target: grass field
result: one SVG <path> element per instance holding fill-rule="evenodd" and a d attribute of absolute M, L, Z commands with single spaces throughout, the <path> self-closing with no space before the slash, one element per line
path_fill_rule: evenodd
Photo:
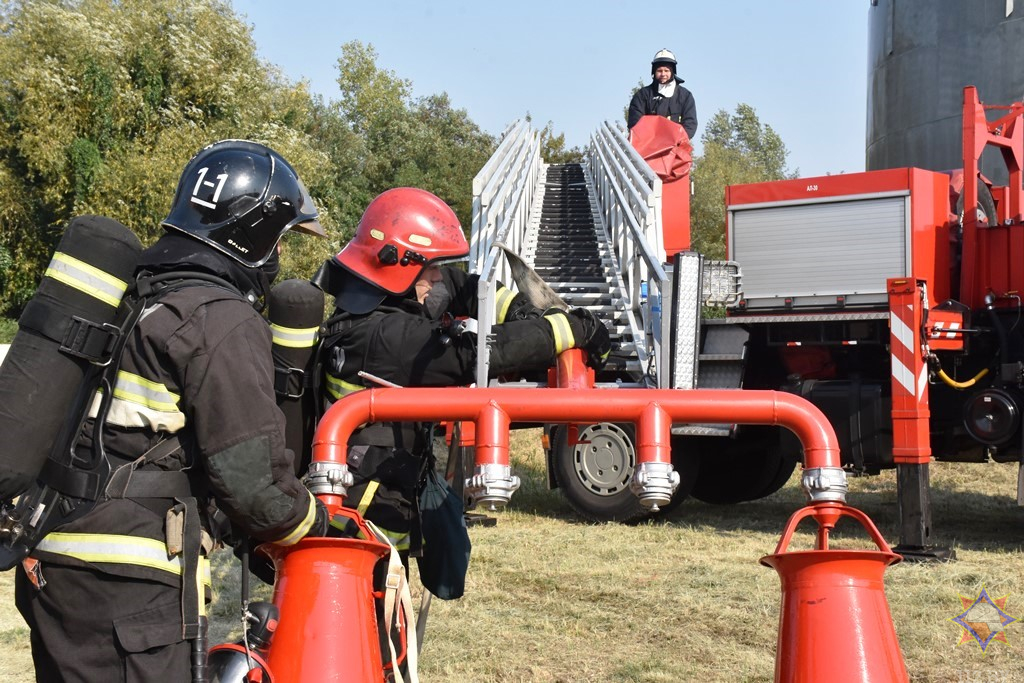
<path fill-rule="evenodd" d="M 474 545 L 466 596 L 455 602 L 432 602 L 420 669 L 424 683 L 605 682 L 650 683 L 772 681 L 781 594 L 777 574 L 757 561 L 773 551 L 788 516 L 804 504 L 798 474 L 776 495 L 754 503 L 717 507 L 690 500 L 664 519 L 635 526 L 587 524 L 576 517 L 556 492 L 548 491 L 535 430 L 513 435 L 513 467 L 525 482 L 507 510 L 495 514 L 497 525 L 470 529 Z M 974 641 L 958 645 L 963 628 L 949 620 L 964 611 L 959 595 L 975 599 L 983 587 L 995 600 L 1006 595 L 1005 612 L 1024 620 L 1024 512 L 1015 505 L 1016 466 L 991 464 L 936 464 L 932 466 L 934 534 L 938 542 L 955 547 L 958 560 L 943 564 L 898 564 L 885 572 L 886 596 L 912 682 L 1006 683 L 1024 680 L 1024 625 L 1017 621 L 1004 628 L 1008 643 L 992 642 L 984 654 Z M 26 630 L 12 605 L 12 573 L 0 574 L 0 681 L 33 681 Z M 891 471 L 878 477 L 851 479 L 850 504 L 867 512 L 889 540 L 896 543 L 895 477 Z M 221 552 L 215 563 L 218 589 L 211 642 L 237 637 L 237 569 L 229 553 Z M 834 537 L 833 548 L 871 548 L 861 529 L 847 522 Z M 811 522 L 803 523 L 792 550 L 812 547 Z M 840 646 L 851 625 L 838 622 L 831 634 Z"/>

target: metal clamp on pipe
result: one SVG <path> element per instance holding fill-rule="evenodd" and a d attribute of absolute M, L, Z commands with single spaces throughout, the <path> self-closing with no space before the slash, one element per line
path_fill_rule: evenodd
<path fill-rule="evenodd" d="M 637 465 L 630 486 L 631 491 L 638 497 L 641 504 L 655 512 L 659 510 L 659 506 L 668 504 L 671 500 L 673 494 L 678 487 L 680 482 L 679 474 L 670 463 L 652 462 L 642 462 Z"/>
<path fill-rule="evenodd" d="M 303 479 L 305 485 L 313 495 L 335 495 L 343 497 L 347 494 L 347 488 L 353 485 L 354 479 L 346 464 L 327 461 L 314 461 L 309 466 L 307 473 Z"/>
<path fill-rule="evenodd" d="M 817 468 L 808 468 L 803 471 L 801 483 L 811 502 L 838 502 L 845 503 L 848 490 L 847 476 L 844 470 L 838 467 L 819 467 Z"/>
<path fill-rule="evenodd" d="M 511 474 L 511 466 L 490 463 L 476 466 L 473 475 L 465 480 L 464 492 L 467 500 L 467 508 L 472 509 L 479 505 L 491 510 L 495 510 L 505 507 L 509 502 L 513 493 L 520 487 L 521 481 L 519 477 Z"/>

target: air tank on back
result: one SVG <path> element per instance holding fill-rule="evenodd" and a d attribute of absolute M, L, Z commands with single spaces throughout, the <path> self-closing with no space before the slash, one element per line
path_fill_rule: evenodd
<path fill-rule="evenodd" d="M 976 86 L 982 103 L 1005 105 L 1024 98 L 1024 0 L 869 0 L 868 84 L 866 169 L 874 170 L 912 166 L 939 171 L 963 167 L 961 146 L 962 90 L 967 84 Z M 1005 166 L 988 151 L 982 159 L 982 172 L 998 183 L 1006 183 Z"/>

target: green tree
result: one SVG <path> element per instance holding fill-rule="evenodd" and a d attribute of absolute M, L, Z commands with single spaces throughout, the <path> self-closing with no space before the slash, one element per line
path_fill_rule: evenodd
<path fill-rule="evenodd" d="M 390 188 L 400 186 L 416 186 L 435 193 L 453 207 L 467 231 L 471 224 L 472 179 L 493 152 L 496 143 L 493 137 L 481 131 L 464 110 L 455 108 L 446 92 L 414 99 L 411 81 L 377 65 L 378 56 L 373 46 L 354 41 L 343 45 L 337 64 L 339 73 L 337 81 L 342 95 L 337 103 L 340 115 L 365 144 L 366 160 L 363 169 L 367 189 L 371 196 Z"/>
<path fill-rule="evenodd" d="M 468 235 L 472 218 L 472 180 L 486 162 L 496 147 L 496 139 L 483 131 L 470 119 L 466 110 L 454 108 L 446 92 L 417 99 L 412 106 L 411 112 L 415 125 L 411 127 L 412 142 L 410 156 L 402 166 L 394 184 L 400 186 L 416 186 L 432 191 L 453 207 Z"/>
<path fill-rule="evenodd" d="M 795 177 L 787 168 L 788 151 L 779 135 L 768 125 L 761 122 L 752 106 L 740 103 L 732 115 L 720 109 L 705 126 L 701 137 L 702 154 L 695 159 L 692 173 L 695 190 L 691 205 L 691 231 L 694 248 L 712 258 L 725 258 L 725 216 L 724 193 L 726 185 L 767 181 Z"/>
<path fill-rule="evenodd" d="M 555 133 L 553 122 L 549 121 L 540 132 L 541 157 L 547 164 L 557 164 L 580 163 L 584 160 L 584 151 L 578 147 L 565 148 L 565 133 Z M 527 121 L 532 120 L 527 113 Z"/>
<path fill-rule="evenodd" d="M 248 138 L 270 145 L 293 163 L 316 201 L 331 244 L 286 235 L 282 277 L 308 277 L 322 261 L 346 242 L 369 200 L 383 190 L 403 184 L 430 189 L 452 205 L 468 230 L 471 213 L 471 180 L 494 150 L 495 142 L 444 94 L 413 98 L 411 82 L 377 65 L 373 47 L 355 42 L 343 45 L 339 61 L 339 99 L 328 101 L 310 94 L 307 82 L 293 82 L 258 58 L 250 27 L 238 18 L 226 0 L 0 0 L 0 185 L 0 314 L 17 315 L 32 293 L 65 226 L 72 216 L 89 213 L 111 216 L 132 228 L 148 244 L 162 232 L 159 224 L 168 212 L 181 169 L 194 152 L 220 138 Z"/>
<path fill-rule="evenodd" d="M 290 83 L 258 59 L 250 28 L 221 0 L 0 0 L 0 151 L 0 286 L 0 310 L 17 314 L 35 288 L 44 266 L 70 217 L 91 212 L 110 216 L 132 227 L 147 244 L 160 234 L 159 222 L 167 213 L 181 168 L 198 148 L 225 137 L 245 137 L 269 144 L 291 160 L 324 210 L 324 223 L 330 231 L 343 205 L 338 178 L 357 166 L 350 150 L 359 146 L 352 132 L 331 123 L 330 109 L 310 97 L 306 85 Z"/>

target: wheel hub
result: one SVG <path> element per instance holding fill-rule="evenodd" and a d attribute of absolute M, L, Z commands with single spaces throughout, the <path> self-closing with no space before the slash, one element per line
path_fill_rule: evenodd
<path fill-rule="evenodd" d="M 574 448 L 574 471 L 583 485 L 596 495 L 610 496 L 628 488 L 636 463 L 636 455 L 630 439 L 622 429 L 613 424 L 603 423 L 589 426 L 579 433 L 579 442 Z"/>

